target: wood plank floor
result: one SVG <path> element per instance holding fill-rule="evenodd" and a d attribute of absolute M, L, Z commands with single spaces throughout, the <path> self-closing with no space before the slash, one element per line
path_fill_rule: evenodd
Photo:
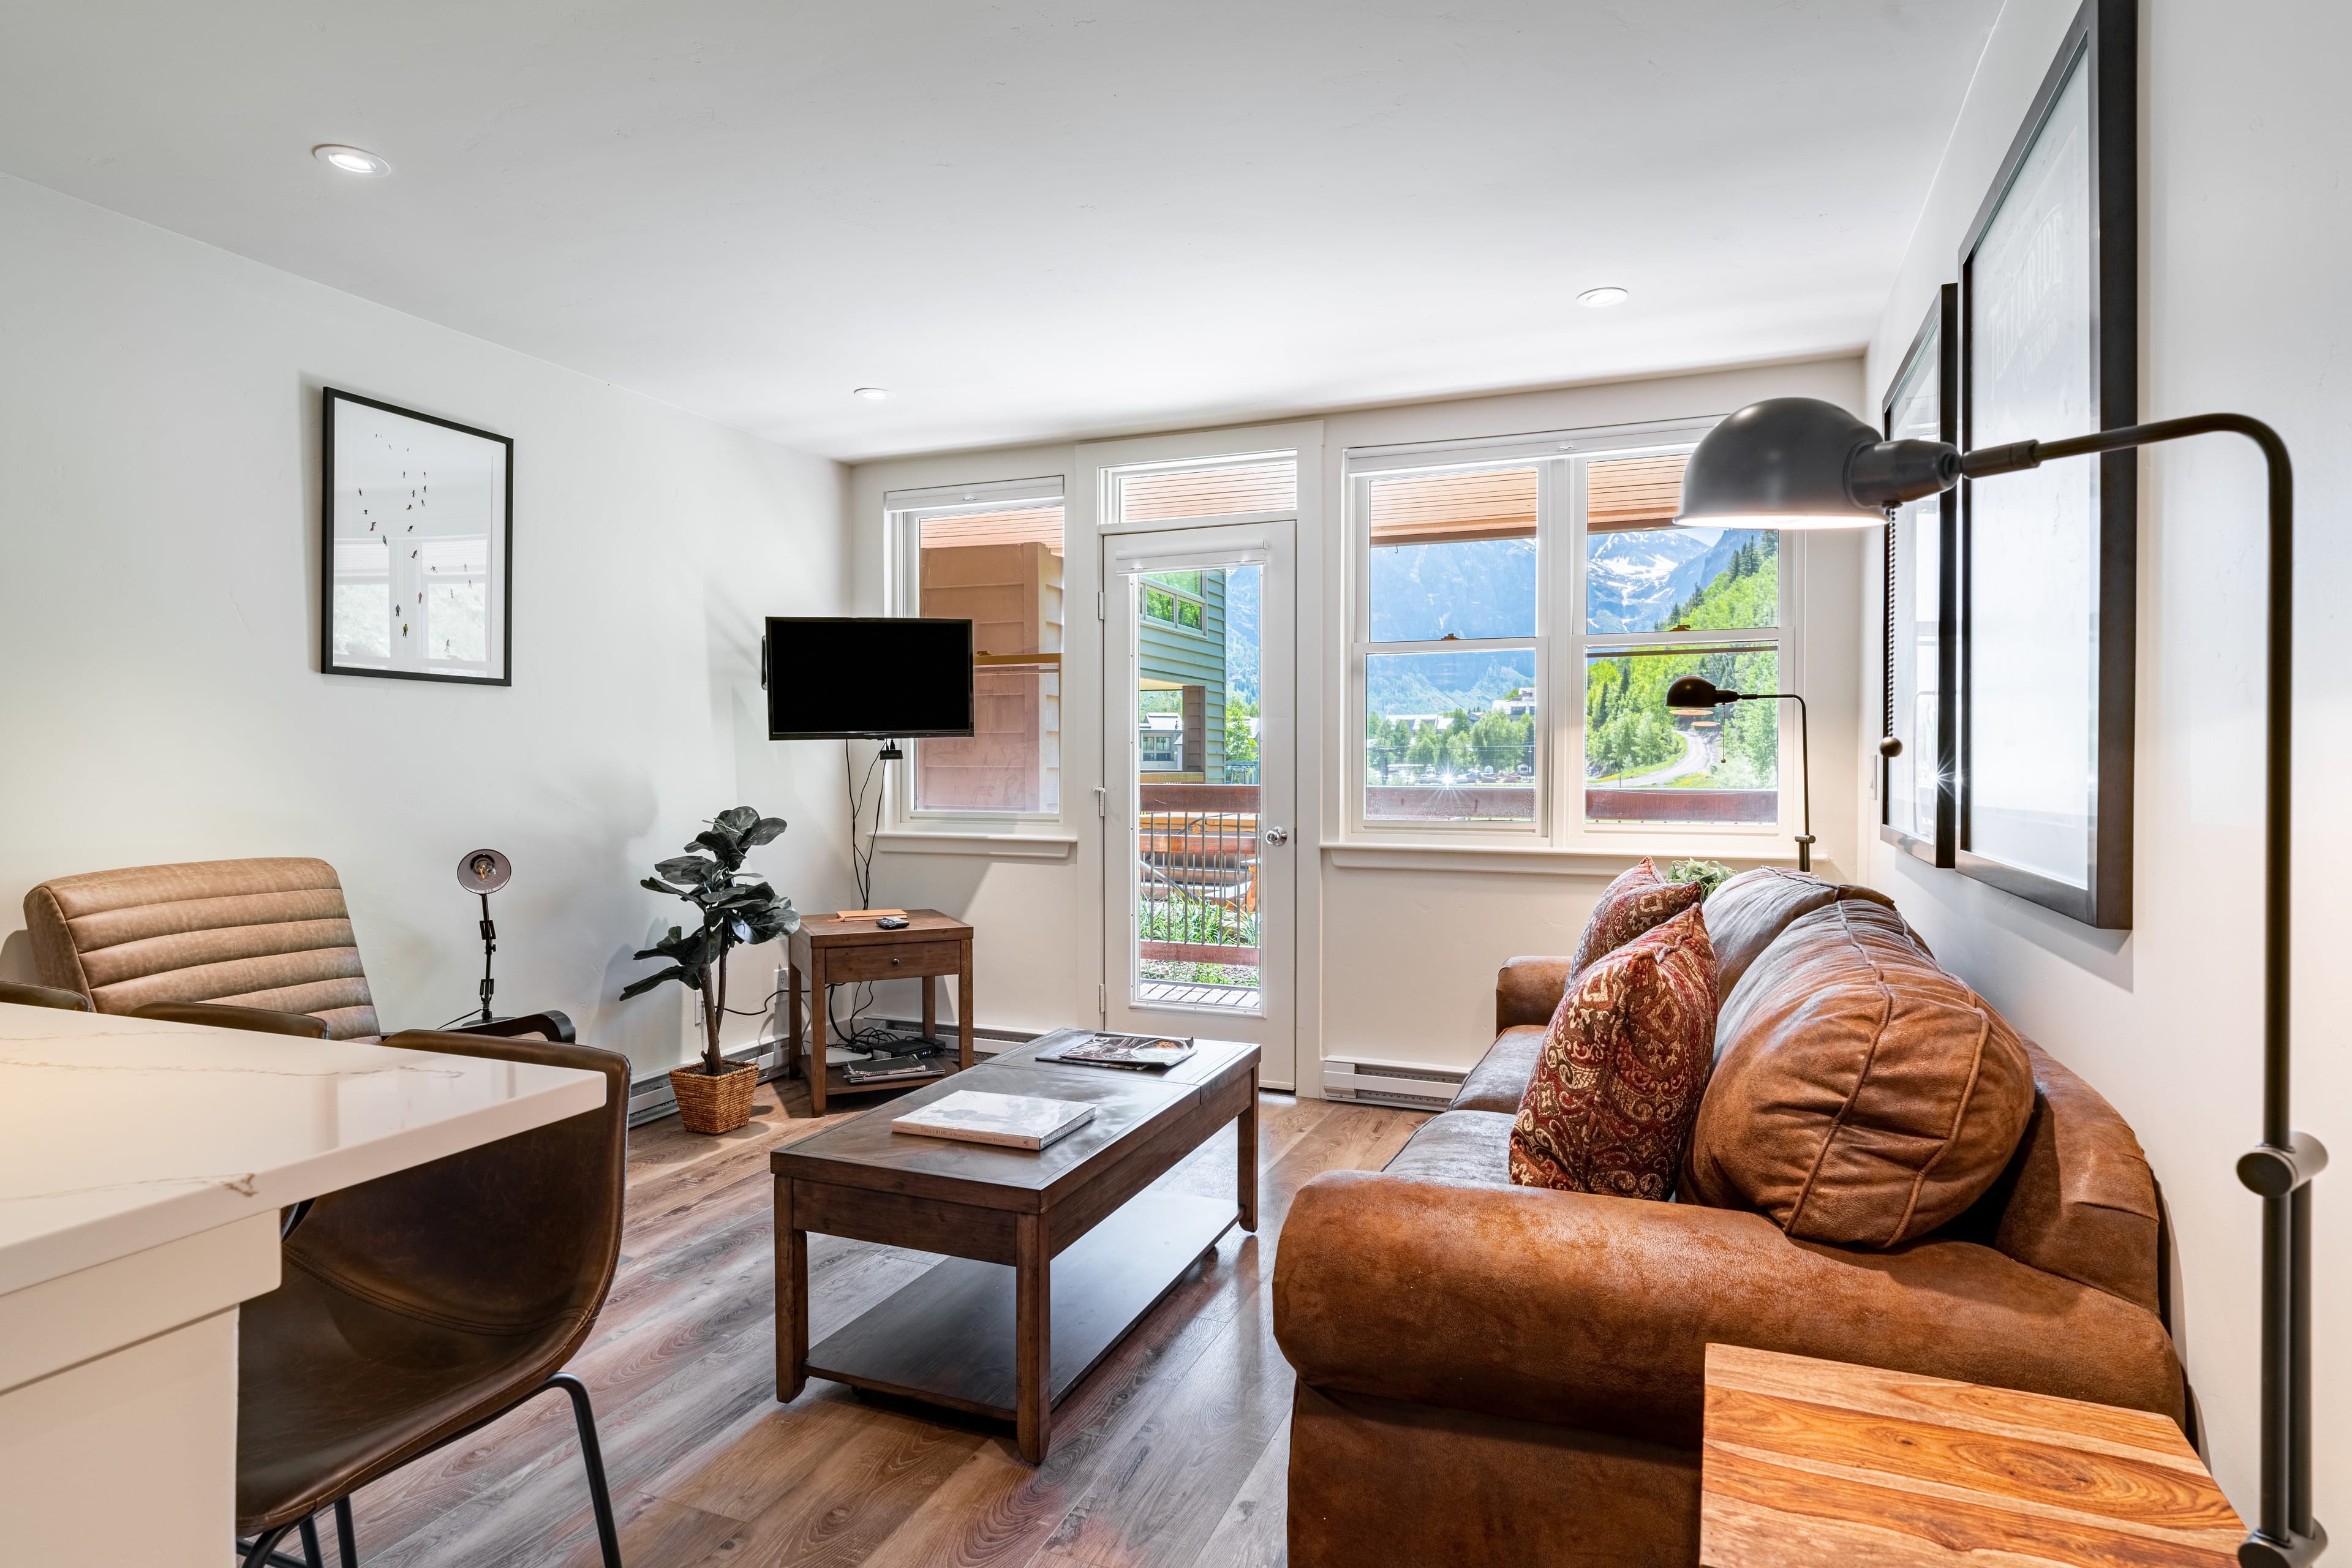
<path fill-rule="evenodd" d="M 845 1114 L 812 1121 L 801 1085 L 763 1086 L 752 1126 L 719 1139 L 688 1135 L 671 1118 L 632 1133 L 623 1260 L 594 1335 L 570 1366 L 592 1389 L 626 1561 L 634 1568 L 1260 1568 L 1283 1563 L 1290 1373 L 1272 1337 L 1270 1290 L 1274 1249 L 1292 1194 L 1323 1170 L 1380 1167 L 1424 1118 L 1401 1110 L 1264 1095 L 1260 1115 L 1261 1231 L 1230 1233 L 1057 1411 L 1048 1462 L 1034 1469 L 1017 1459 L 1011 1429 L 916 1405 L 859 1398 L 844 1386 L 817 1380 L 789 1407 L 774 1403 L 770 1151 L 875 1104 L 862 1098 Z M 593 1568 L 599 1560 L 568 1404 L 551 1394 L 356 1496 L 361 1559 L 372 1568 Z M 810 1247 L 811 1334 L 817 1341 L 939 1261 L 930 1256 L 813 1235 Z M 1174 1190 L 1230 1196 L 1234 1157 L 1230 1128 L 1162 1180 Z"/>

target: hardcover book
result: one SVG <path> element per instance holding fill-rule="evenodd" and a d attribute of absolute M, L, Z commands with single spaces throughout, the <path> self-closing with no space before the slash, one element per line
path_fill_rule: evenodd
<path fill-rule="evenodd" d="M 961 1089 L 890 1121 L 893 1131 L 1034 1151 L 1051 1144 L 1093 1119 L 1096 1108 L 1082 1102 Z"/>

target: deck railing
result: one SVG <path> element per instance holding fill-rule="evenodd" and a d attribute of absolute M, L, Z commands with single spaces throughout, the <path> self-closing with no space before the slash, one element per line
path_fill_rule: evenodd
<path fill-rule="evenodd" d="M 1233 973 L 1258 965 L 1258 792 L 1255 785 L 1147 784 L 1141 784 L 1137 835 L 1139 954 L 1150 978 L 1213 980 L 1223 984 L 1255 984 L 1255 976 Z M 1214 966 L 1214 973 L 1180 973 L 1176 966 Z"/>

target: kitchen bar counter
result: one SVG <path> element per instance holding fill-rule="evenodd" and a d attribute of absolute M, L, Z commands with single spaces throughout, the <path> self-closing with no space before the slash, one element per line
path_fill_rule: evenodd
<path fill-rule="evenodd" d="M 163 1564 L 226 1559 L 233 1525 L 237 1304 L 278 1286 L 279 1208 L 594 1109 L 604 1102 L 602 1076 L 577 1070 L 0 1004 L 0 1530 L 25 1560 Z M 126 1479 L 135 1477 L 138 1507 L 124 1508 Z"/>

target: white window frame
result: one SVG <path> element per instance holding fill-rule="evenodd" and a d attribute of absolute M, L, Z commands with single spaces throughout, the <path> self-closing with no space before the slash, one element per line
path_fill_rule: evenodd
<path fill-rule="evenodd" d="M 1071 819 L 1071 794 L 1087 786 L 1072 773 L 1067 717 L 1071 683 L 1070 661 L 1079 640 L 1075 635 L 1082 599 L 1092 593 L 1072 583 L 1070 549 L 1071 518 L 1063 475 L 897 490 L 885 493 L 885 604 L 893 617 L 920 615 L 920 527 L 926 520 L 1055 505 L 1064 510 L 1064 568 L 1063 647 L 1057 700 L 1065 710 L 1060 729 L 1061 776 L 1057 809 L 1048 812 L 919 807 L 916 797 L 917 770 L 911 741 L 908 763 L 896 768 L 891 792 L 891 817 L 899 829 L 950 835 L 975 832 L 991 835 L 1057 826 Z"/>
<path fill-rule="evenodd" d="M 1349 838 L 1366 845 L 1442 842 L 1458 846 L 1689 855 L 1768 855 L 1793 828 L 1799 728 L 1784 711 L 1779 726 L 1779 816 L 1770 824 L 1587 823 L 1584 819 L 1584 687 L 1588 653 L 1739 640 L 1775 643 L 1781 690 L 1803 691 L 1802 591 L 1805 542 L 1802 531 L 1781 531 L 1778 626 L 1744 633 L 1588 633 L 1585 628 L 1585 476 L 1591 461 L 1685 453 L 1718 421 L 1711 417 L 1498 437 L 1353 448 L 1343 455 L 1345 564 L 1341 624 L 1346 633 L 1346 808 Z M 1368 658 L 1383 654 L 1462 651 L 1482 646 L 1501 649 L 1533 647 L 1538 673 L 1534 813 L 1528 823 L 1410 820 L 1366 816 Z M 1370 638 L 1370 486 L 1379 479 L 1529 468 L 1538 469 L 1538 570 L 1536 628 L 1533 636 L 1461 642 L 1373 642 Z"/>

